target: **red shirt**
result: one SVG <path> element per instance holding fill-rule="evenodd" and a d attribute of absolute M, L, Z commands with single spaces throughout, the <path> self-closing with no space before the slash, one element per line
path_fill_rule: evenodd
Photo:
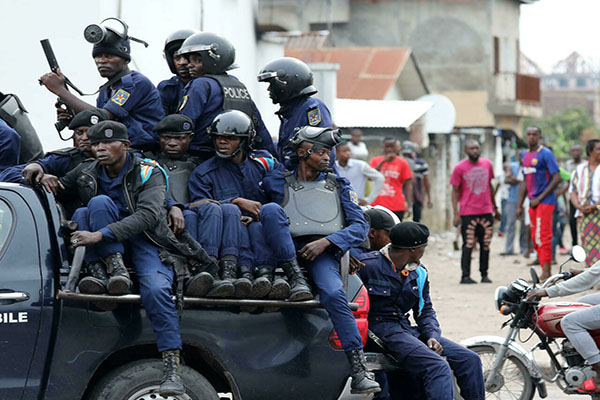
<path fill-rule="evenodd" d="M 493 205 L 490 190 L 490 183 L 494 176 L 492 163 L 488 160 L 484 158 L 479 158 L 477 162 L 473 163 L 468 158 L 461 161 L 457 164 L 452 172 L 450 180 L 450 184 L 458 188 L 459 194 L 459 215 L 477 215 L 493 213 Z"/>
<path fill-rule="evenodd" d="M 403 193 L 403 183 L 408 180 L 414 177 L 409 164 L 403 157 L 397 156 L 393 161 L 383 163 L 379 171 L 385 176 L 385 181 L 382 189 L 378 196 L 371 205 L 380 205 L 385 207 L 392 211 L 406 211 L 406 206 L 405 197 Z M 371 167 L 375 168 L 380 164 L 385 156 L 381 155 L 373 158 L 370 163 Z"/>

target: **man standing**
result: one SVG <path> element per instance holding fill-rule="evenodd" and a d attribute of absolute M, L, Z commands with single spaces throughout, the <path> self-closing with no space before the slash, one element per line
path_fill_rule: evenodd
<path fill-rule="evenodd" d="M 409 214 L 412 207 L 413 196 L 412 183 L 413 175 L 409 163 L 403 158 L 398 155 L 398 143 L 396 139 L 392 138 L 386 138 L 383 142 L 383 155 L 375 157 L 370 161 L 370 166 L 383 174 L 385 178 L 385 182 L 381 191 L 375 200 L 371 205 L 380 205 L 393 211 L 401 221 L 408 209 Z"/>
<path fill-rule="evenodd" d="M 541 144 L 542 133 L 539 127 L 531 126 L 526 129 L 526 139 L 528 146 L 528 151 L 522 154 L 522 170 L 526 179 L 520 185 L 517 212 L 517 218 L 523 214 L 523 201 L 527 195 L 530 202 L 529 212 L 531 237 L 542 269 L 540 277 L 541 282 L 551 276 L 552 246 L 552 231 L 553 215 L 557 202 L 555 190 L 561 180 L 558 166 L 552 152 Z"/>
<path fill-rule="evenodd" d="M 408 161 L 414 176 L 413 187 L 413 196 L 414 198 L 412 212 L 413 210 L 413 221 L 418 222 L 421 220 L 423 207 L 427 204 L 427 208 L 432 208 L 433 206 L 431 199 L 429 176 L 429 167 L 426 161 L 416 156 L 415 144 L 409 141 L 404 141 L 402 145 L 402 156 Z"/>
<path fill-rule="evenodd" d="M 508 185 L 508 196 L 506 202 L 504 215 L 506 218 L 506 232 L 505 251 L 500 255 L 509 256 L 514 254 L 514 244 L 516 232 L 516 224 L 517 220 L 516 213 L 518 198 L 519 187 L 521 182 L 519 178 L 520 174 L 520 161 L 510 161 L 506 167 L 505 183 Z M 521 255 L 526 255 L 529 236 L 522 216 L 520 219 L 519 238 L 519 247 Z"/>
<path fill-rule="evenodd" d="M 590 266 L 600 259 L 600 235 L 597 231 L 598 226 L 600 226 L 600 168 L 597 168 L 600 163 L 600 140 L 596 139 L 592 139 L 586 143 L 586 150 L 589 160 L 578 165 L 572 175 L 569 189 L 570 195 L 570 202 L 577 211 L 576 216 L 579 220 L 580 234 L 583 246 L 587 253 L 586 264 Z"/>
<path fill-rule="evenodd" d="M 351 139 L 348 143 L 352 157 L 358 159 L 366 161 L 368 158 L 369 153 L 366 144 L 362 140 L 363 132 L 359 129 L 352 129 L 350 133 L 351 135 Z"/>
<path fill-rule="evenodd" d="M 478 142 L 474 140 L 467 140 L 464 146 L 464 150 L 468 157 L 457 164 L 451 174 L 450 183 L 453 187 L 452 194 L 452 202 L 454 213 L 454 226 L 461 225 L 461 231 L 463 242 L 461 260 L 462 277 L 460 283 L 465 284 L 477 283 L 470 276 L 471 255 L 476 239 L 480 246 L 480 270 L 482 283 L 490 283 L 491 281 L 488 276 L 490 245 L 493 232 L 493 218 L 500 219 L 500 214 L 495 203 L 493 187 L 491 182 L 494 177 L 492 162 L 484 158 L 480 158 L 480 147 Z"/>
<path fill-rule="evenodd" d="M 567 160 L 565 167 L 567 171 L 571 174 L 574 172 L 578 165 L 582 164 L 585 161 L 582 159 L 583 151 L 581 144 L 574 144 L 569 151 L 571 159 Z M 568 221 L 571 235 L 572 239 L 572 246 L 578 245 L 578 235 L 579 233 L 577 227 L 577 216 L 576 218 L 577 209 L 569 199 L 569 216 Z"/>
<path fill-rule="evenodd" d="M 357 194 L 359 199 L 359 205 L 364 206 L 371 204 L 376 199 L 380 192 L 385 181 L 385 177 L 378 171 L 371 167 L 364 161 L 352 158 L 349 142 L 341 143 L 336 146 L 336 169 L 341 176 L 349 180 Z M 373 184 L 370 191 L 369 196 L 365 197 L 365 188 L 367 179 L 372 180 Z"/>

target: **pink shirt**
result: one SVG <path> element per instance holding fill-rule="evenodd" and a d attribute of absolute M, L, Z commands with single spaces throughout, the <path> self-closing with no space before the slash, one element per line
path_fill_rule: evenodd
<path fill-rule="evenodd" d="M 494 177 L 492 162 L 484 158 L 479 158 L 477 162 L 473 163 L 468 158 L 458 163 L 452 172 L 450 183 L 453 186 L 458 187 L 460 208 L 459 215 L 476 215 L 493 213 L 493 204 L 491 199 L 490 186 L 490 182 Z"/>

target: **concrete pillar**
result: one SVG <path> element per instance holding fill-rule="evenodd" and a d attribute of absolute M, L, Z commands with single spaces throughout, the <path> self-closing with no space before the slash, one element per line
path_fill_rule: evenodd
<path fill-rule="evenodd" d="M 340 68 L 339 64 L 323 63 L 313 63 L 308 65 L 312 69 L 314 78 L 314 84 L 318 91 L 318 93 L 313 97 L 316 97 L 323 101 L 334 114 L 334 122 L 335 120 L 334 102 L 337 97 L 337 72 Z"/>

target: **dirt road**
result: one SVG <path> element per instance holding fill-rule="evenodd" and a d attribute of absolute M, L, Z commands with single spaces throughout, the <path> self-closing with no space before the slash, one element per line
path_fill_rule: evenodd
<path fill-rule="evenodd" d="M 461 276 L 460 261 L 460 251 L 454 251 L 452 246 L 453 234 L 434 234 L 430 239 L 423 261 L 429 271 L 431 286 L 431 296 L 444 336 L 458 342 L 466 338 L 479 335 L 505 336 L 508 329 L 500 330 L 501 325 L 507 318 L 496 311 L 493 300 L 495 287 L 508 284 L 518 277 L 529 279 L 529 268 L 526 264 L 527 260 L 520 256 L 511 256 L 505 257 L 498 255 L 504 250 L 504 238 L 494 236 L 491 251 L 489 277 L 494 283 L 465 285 L 458 284 Z M 547 383 L 549 396 L 546 398 L 553 400 L 574 398 L 563 394 L 555 384 Z M 479 252 L 473 252 L 472 277 L 479 282 Z M 528 349 L 536 343 L 535 337 L 521 345 Z M 583 264 L 570 263 L 565 267 L 583 268 Z M 575 301 L 580 295 L 560 299 Z M 526 338 L 530 332 L 523 331 L 521 337 Z M 559 262 L 567 256 L 558 256 Z M 553 271 L 557 271 L 559 266 L 553 266 Z M 541 398 L 536 394 L 535 399 Z"/>

